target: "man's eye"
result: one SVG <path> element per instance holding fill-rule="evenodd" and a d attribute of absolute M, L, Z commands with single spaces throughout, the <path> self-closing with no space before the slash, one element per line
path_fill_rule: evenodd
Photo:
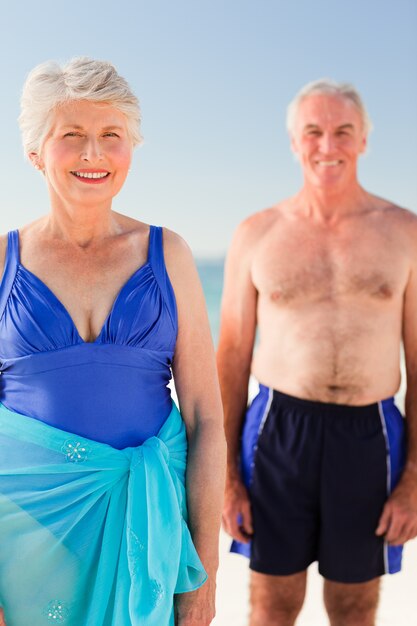
<path fill-rule="evenodd" d="M 71 132 L 65 133 L 64 137 L 77 137 L 81 136 L 80 133 L 79 133 L 72 131 Z"/>
<path fill-rule="evenodd" d="M 113 132 L 107 132 L 102 136 L 107 137 L 119 137 L 119 135 L 117 133 Z"/>

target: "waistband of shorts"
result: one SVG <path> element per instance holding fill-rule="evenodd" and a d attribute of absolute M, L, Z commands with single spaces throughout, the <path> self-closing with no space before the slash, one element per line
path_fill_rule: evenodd
<path fill-rule="evenodd" d="M 374 412 L 379 409 L 380 403 L 384 407 L 394 404 L 394 398 L 392 397 L 373 403 L 364 405 L 349 405 L 334 403 L 330 403 L 296 397 L 285 393 L 275 389 L 270 388 L 260 383 L 259 384 L 260 392 L 267 393 L 272 392 L 273 396 L 272 401 L 288 407 L 303 407 L 307 410 L 309 414 L 315 413 L 323 415 L 328 413 L 334 415 L 340 416 L 345 415 L 350 417 L 364 415 Z"/>

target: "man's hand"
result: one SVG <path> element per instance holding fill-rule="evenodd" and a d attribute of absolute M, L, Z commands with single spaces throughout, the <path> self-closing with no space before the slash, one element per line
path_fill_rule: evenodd
<path fill-rule="evenodd" d="M 179 594 L 175 596 L 175 626 L 209 626 L 214 618 L 215 614 L 215 584 L 210 577 L 200 588 L 195 591 Z"/>
<path fill-rule="evenodd" d="M 227 482 L 225 493 L 225 498 L 222 518 L 224 530 L 236 540 L 245 543 L 249 542 L 253 533 L 251 509 L 248 493 L 245 487 L 239 479 Z"/>
<path fill-rule="evenodd" d="M 2 609 L 0 609 L 0 626 L 6 626 L 6 622 L 4 620 L 4 614 Z"/>
<path fill-rule="evenodd" d="M 376 532 L 378 536 L 384 535 L 386 541 L 392 545 L 401 545 L 417 536 L 417 476 L 415 475 L 404 476 L 398 485 L 391 494 L 384 507 Z"/>

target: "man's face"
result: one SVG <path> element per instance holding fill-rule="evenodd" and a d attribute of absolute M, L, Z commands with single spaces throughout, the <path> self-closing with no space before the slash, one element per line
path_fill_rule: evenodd
<path fill-rule="evenodd" d="M 306 183 L 330 191 L 341 191 L 351 183 L 356 183 L 357 161 L 360 154 L 366 149 L 366 139 L 360 114 L 354 105 L 350 101 L 338 96 L 324 94 L 307 96 L 299 105 L 294 132 L 291 138 L 292 148 L 300 161 Z"/>

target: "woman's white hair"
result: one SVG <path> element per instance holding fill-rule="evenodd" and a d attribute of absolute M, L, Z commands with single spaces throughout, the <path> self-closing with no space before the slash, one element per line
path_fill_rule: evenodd
<path fill-rule="evenodd" d="M 290 135 L 294 134 L 297 116 L 300 103 L 308 96 L 325 94 L 342 97 L 356 107 L 361 117 L 366 136 L 372 129 L 372 123 L 358 91 L 350 83 L 338 83 L 330 79 L 320 79 L 309 83 L 300 90 L 289 104 L 287 108 L 287 129 Z"/>
<path fill-rule="evenodd" d="M 120 111 L 126 116 L 128 132 L 134 146 L 140 144 L 142 140 L 140 133 L 140 110 L 138 100 L 131 90 L 126 80 L 118 74 L 114 66 L 109 62 L 97 60 L 86 57 L 75 57 L 65 64 L 61 65 L 54 61 L 48 61 L 37 66 L 30 72 L 25 82 L 21 98 L 21 110 L 19 121 L 25 154 L 35 153 L 40 154 L 44 142 L 50 130 L 51 122 L 51 112 L 57 107 L 70 101 L 84 100 L 107 103 Z"/>

